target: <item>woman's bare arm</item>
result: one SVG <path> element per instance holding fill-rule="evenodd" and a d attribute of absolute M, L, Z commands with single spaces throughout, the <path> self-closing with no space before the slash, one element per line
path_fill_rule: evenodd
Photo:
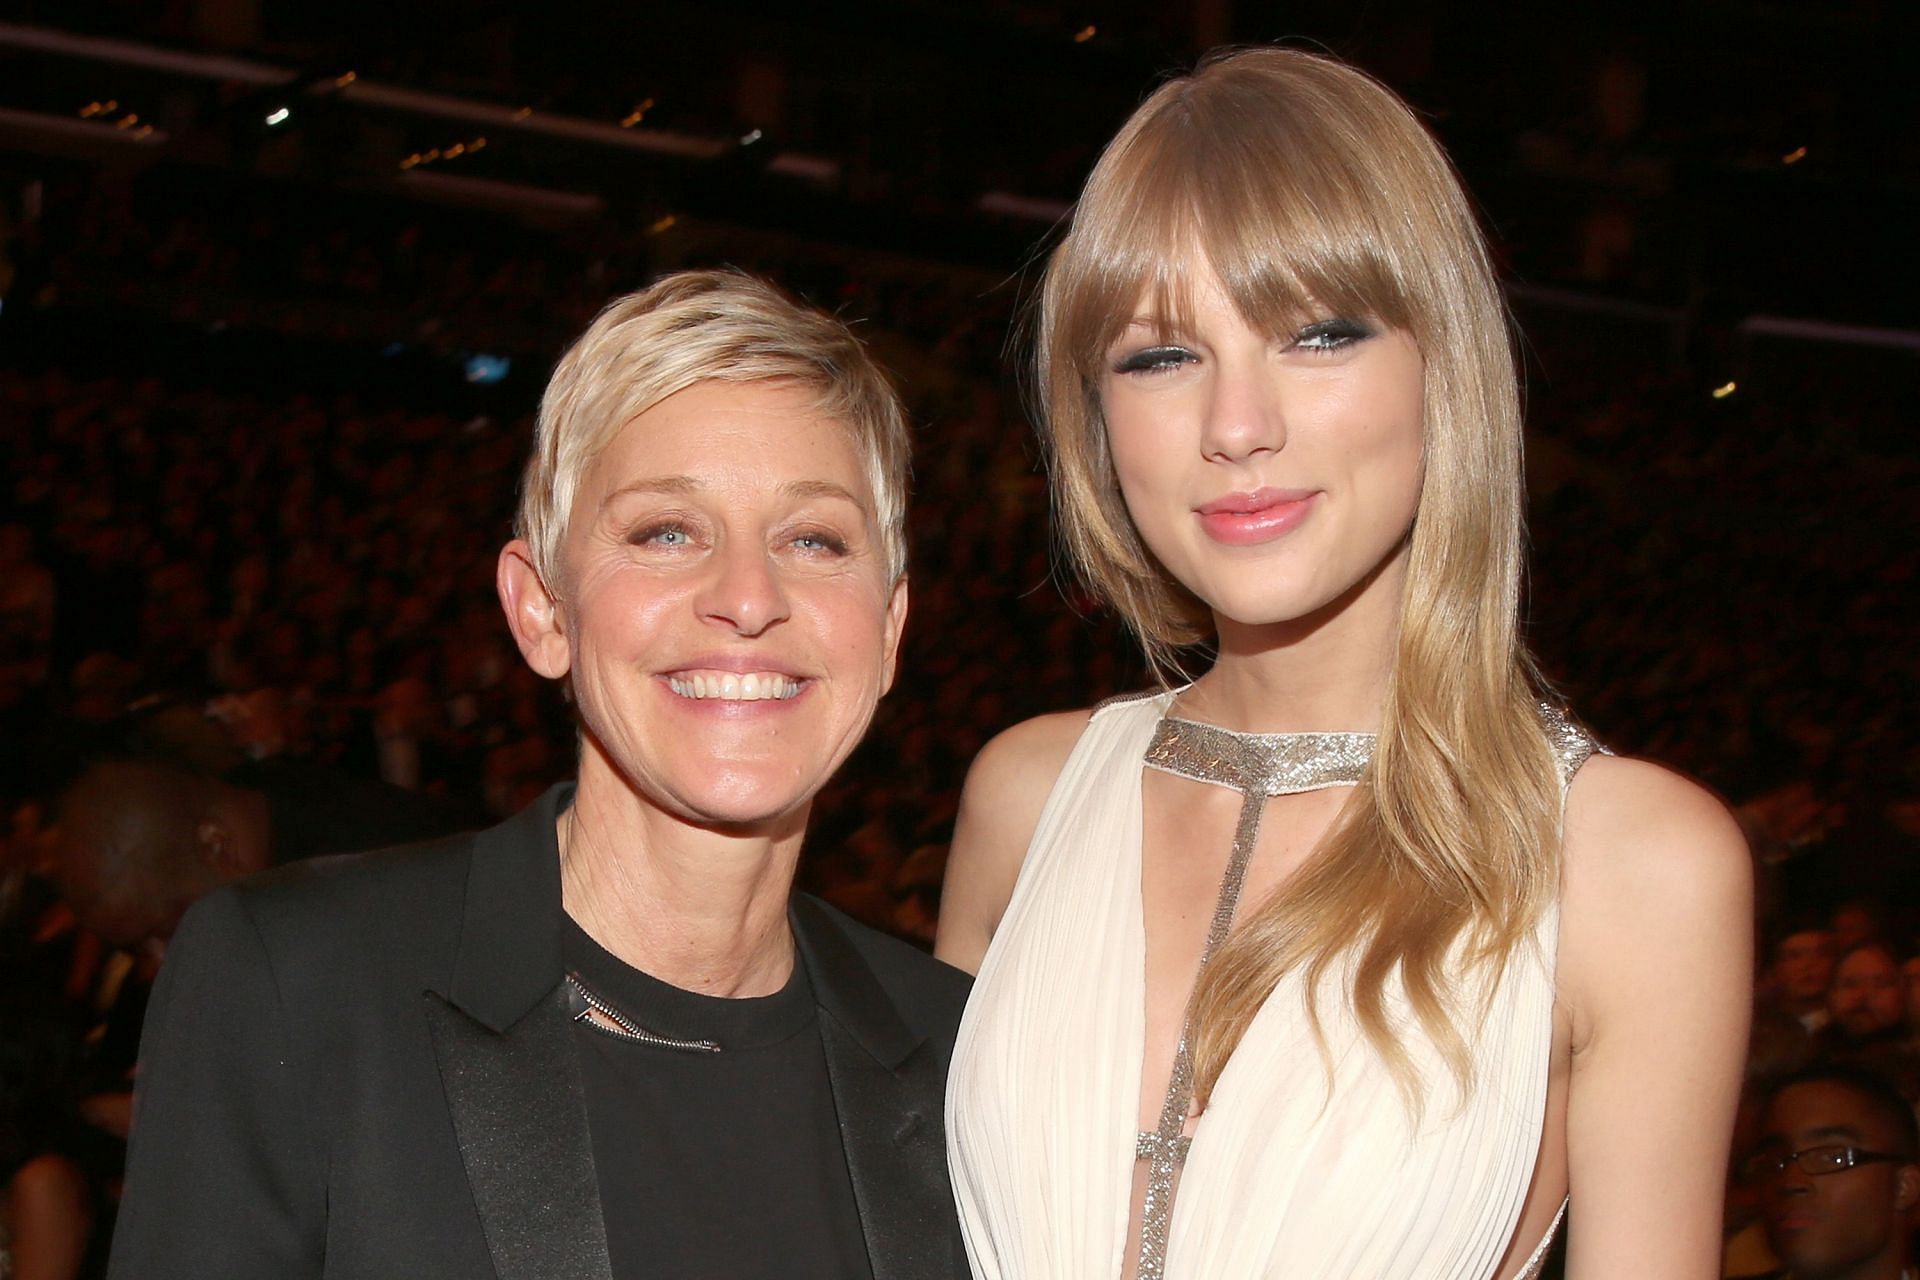
<path fill-rule="evenodd" d="M 13 1257 L 13 1276 L 20 1280 L 72 1280 L 80 1274 L 92 1225 L 92 1209 L 83 1172 L 65 1156 L 47 1154 L 29 1161 L 18 1170 L 6 1189 L 7 1214 Z"/>
<path fill-rule="evenodd" d="M 990 741 L 972 763 L 964 786 L 944 880 L 935 950 L 936 956 L 971 973 L 977 971 L 1009 900 L 1022 862 L 1055 781 L 1090 717 L 1086 710 L 1045 715 L 1013 726 Z"/>
<path fill-rule="evenodd" d="M 1572 1013 L 1573 1053 L 1567 1125 L 1570 1200 L 1568 1280 L 1708 1280 L 1719 1275 L 1724 1180 L 1748 1028 L 1752 957 L 1751 865 L 1744 840 L 1723 806 L 1703 789 L 1651 763 L 1598 757 L 1582 770 L 1569 794 L 1560 964 L 1561 992 Z"/>

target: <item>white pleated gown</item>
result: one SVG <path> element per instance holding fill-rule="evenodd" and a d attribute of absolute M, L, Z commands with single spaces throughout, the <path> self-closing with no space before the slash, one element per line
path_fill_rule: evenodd
<path fill-rule="evenodd" d="M 1315 1045 L 1297 978 L 1283 982 L 1266 1001 L 1224 1070 L 1196 1129 L 1174 1203 L 1167 1252 L 1167 1280 L 1487 1280 L 1509 1247 L 1540 1147 L 1553 1028 L 1553 962 L 1559 915 L 1547 912 L 1530 947 L 1515 954 L 1470 1039 L 1476 1058 L 1475 1090 L 1462 1104 L 1443 1061 L 1406 1014 L 1407 1046 L 1429 1085 L 1425 1115 L 1415 1125 L 1389 1072 L 1365 1041 L 1339 989 L 1325 990 L 1319 1004 L 1328 1057 Z M 1171 693 L 1106 705 L 1095 713 L 1054 787 L 981 970 L 959 1033 L 946 1102 L 950 1167 L 973 1274 L 981 1280 L 1105 1280 L 1120 1275 L 1128 1230 L 1143 1052 L 1145 960 L 1141 891 L 1141 761 Z M 1577 729 L 1561 724 L 1562 762 L 1574 768 L 1591 748 Z"/>

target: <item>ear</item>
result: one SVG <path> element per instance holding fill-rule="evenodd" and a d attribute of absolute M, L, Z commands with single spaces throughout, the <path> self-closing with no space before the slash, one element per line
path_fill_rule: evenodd
<path fill-rule="evenodd" d="M 242 865 L 243 859 L 238 840 L 224 824 L 213 818 L 204 818 L 196 824 L 195 837 L 204 865 L 213 871 L 221 884 L 257 869 Z"/>
<path fill-rule="evenodd" d="M 1898 1210 L 1904 1213 L 1920 1202 L 1920 1165 L 1906 1163 L 1897 1167 L 1895 1190 L 1896 1194 L 1895 1205 Z"/>
<path fill-rule="evenodd" d="M 885 648 L 881 690 L 882 695 L 890 690 L 895 679 L 899 647 L 902 639 L 909 610 L 908 579 L 904 575 L 893 585 L 886 611 L 884 643 Z"/>
<path fill-rule="evenodd" d="M 559 679 L 569 672 L 571 658 L 560 601 L 550 590 L 536 566 L 530 546 L 522 539 L 513 539 L 502 548 L 497 562 L 496 589 L 507 621 L 525 662 L 537 673 L 549 679 Z"/>

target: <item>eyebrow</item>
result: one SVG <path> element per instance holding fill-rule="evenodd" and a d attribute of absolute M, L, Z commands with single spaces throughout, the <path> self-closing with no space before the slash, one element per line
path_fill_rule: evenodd
<path fill-rule="evenodd" d="M 697 491 L 699 486 L 691 477 L 680 475 L 653 478 L 632 483 L 610 492 L 604 496 L 600 505 L 604 509 L 619 499 L 631 495 L 654 494 L 685 494 Z"/>
<path fill-rule="evenodd" d="M 845 501 L 865 511 L 866 507 L 854 493 L 838 483 L 821 480 L 799 480 L 786 483 L 780 487 L 782 492 L 795 497 L 837 499 Z"/>
<path fill-rule="evenodd" d="M 686 495 L 700 492 L 705 487 L 693 477 L 682 474 L 649 478 L 633 482 L 607 494 L 600 504 L 603 510 L 621 498 L 631 495 L 665 494 L 670 495 Z M 865 512 L 867 505 L 845 486 L 828 480 L 804 479 L 787 482 L 779 486 L 779 492 L 789 497 L 835 499 L 844 501 Z"/>

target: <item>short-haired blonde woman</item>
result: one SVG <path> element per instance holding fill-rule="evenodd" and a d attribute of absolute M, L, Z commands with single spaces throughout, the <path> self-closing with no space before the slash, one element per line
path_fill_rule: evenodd
<path fill-rule="evenodd" d="M 609 306 L 560 362 L 544 398 L 517 531 L 498 556 L 498 594 L 524 658 L 543 677 L 569 680 L 580 724 L 579 777 L 494 829 L 432 845 L 310 865 L 210 895 L 187 913 L 159 979 L 142 1050 L 138 1108 L 111 1273 L 129 1280 L 702 1276 L 957 1280 L 966 1270 L 945 1169 L 940 1113 L 946 1062 L 966 989 L 965 976 L 790 889 L 812 798 L 858 742 L 891 678 L 906 607 L 903 525 L 908 449 L 904 415 L 888 382 L 845 326 L 737 273 L 681 273 Z"/>
<path fill-rule="evenodd" d="M 1720 1199 L 1747 1012 L 1749 869 L 1738 831 L 1713 798 L 1655 765 L 1604 756 L 1566 715 L 1546 705 L 1516 632 L 1522 556 L 1520 421 L 1505 313 L 1470 206 L 1441 150 L 1406 107 L 1378 83 L 1334 60 L 1282 48 L 1219 55 L 1151 95 L 1099 160 L 1042 286 L 1037 364 L 1060 521 L 1081 573 L 1131 625 L 1163 671 L 1185 645 L 1207 645 L 1214 659 L 1192 683 L 1019 725 L 988 745 L 970 772 L 948 875 L 938 954 L 979 973 L 949 1082 L 949 1155 L 976 1277 L 1180 1277 L 1195 1280 L 1483 1280 L 1534 1275 L 1564 1212 L 1577 1280 L 1716 1276 Z"/>

